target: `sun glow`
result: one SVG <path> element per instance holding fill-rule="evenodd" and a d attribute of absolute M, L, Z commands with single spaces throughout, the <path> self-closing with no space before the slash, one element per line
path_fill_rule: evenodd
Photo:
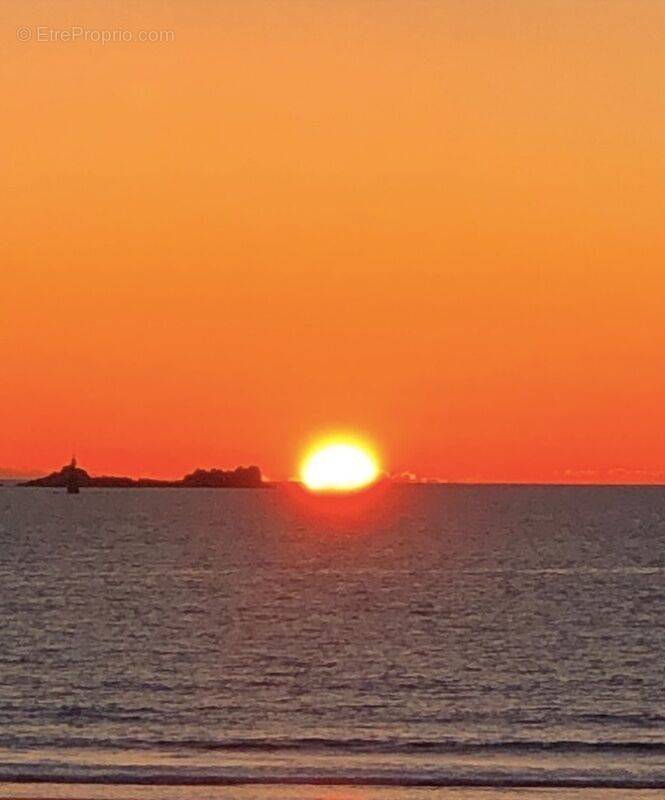
<path fill-rule="evenodd" d="M 379 467 L 375 456 L 367 446 L 349 440 L 335 440 L 318 444 L 304 460 L 301 469 L 301 479 L 305 486 L 312 491 L 327 492 L 348 492 L 364 488 L 378 479 Z"/>

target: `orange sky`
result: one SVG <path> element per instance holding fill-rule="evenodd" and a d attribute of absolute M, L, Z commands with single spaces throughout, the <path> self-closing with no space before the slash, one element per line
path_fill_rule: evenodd
<path fill-rule="evenodd" d="M 301 450 L 317 433 L 342 428 L 362 433 L 375 443 L 388 470 L 451 480 L 665 480 L 665 4 L 651 0 L 233 0 L 106 0 L 5 0 L 0 11 L 3 109 L 1 174 L 0 467 L 13 471 L 51 469 L 76 454 L 89 471 L 175 477 L 192 468 L 256 462 L 274 479 L 294 475 Z M 36 42 L 37 25 L 49 30 L 173 30 L 175 41 L 158 43 Z M 32 41 L 17 41 L 18 26 L 31 28 Z"/>

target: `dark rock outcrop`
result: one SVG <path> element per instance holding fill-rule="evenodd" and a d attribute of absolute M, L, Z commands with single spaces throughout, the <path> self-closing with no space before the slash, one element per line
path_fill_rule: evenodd
<path fill-rule="evenodd" d="M 226 471 L 219 469 L 204 470 L 198 469 L 184 477 L 180 484 L 184 487 L 194 487 L 221 488 L 228 487 L 257 488 L 263 485 L 261 471 L 256 465 L 247 467 L 238 467 L 232 471 Z"/>
<path fill-rule="evenodd" d="M 264 488 L 270 485 L 263 481 L 261 470 L 257 466 L 241 467 L 227 471 L 219 469 L 204 470 L 199 468 L 178 481 L 166 481 L 151 479 L 136 479 L 114 476 L 91 476 L 73 462 L 58 471 L 41 478 L 31 480 L 18 485 L 28 487 L 67 488 L 74 483 L 81 488 Z"/>

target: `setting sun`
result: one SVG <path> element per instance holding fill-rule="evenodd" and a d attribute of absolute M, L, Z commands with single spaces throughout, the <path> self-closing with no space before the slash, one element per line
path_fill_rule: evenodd
<path fill-rule="evenodd" d="M 367 486 L 377 479 L 379 472 L 379 467 L 375 456 L 368 447 L 351 441 L 337 440 L 317 445 L 305 459 L 301 468 L 301 479 L 305 486 L 312 491 L 323 491 L 342 492 L 358 490 Z"/>

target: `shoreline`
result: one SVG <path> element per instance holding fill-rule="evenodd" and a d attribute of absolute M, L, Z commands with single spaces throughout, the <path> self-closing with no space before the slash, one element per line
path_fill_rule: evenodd
<path fill-rule="evenodd" d="M 514 778 L 509 777 L 491 780 L 483 777 L 445 778 L 406 778 L 368 777 L 361 779 L 357 777 L 328 777 L 230 776 L 226 777 L 206 776 L 188 776 L 183 778 L 160 776 L 117 776 L 113 778 L 100 776 L 41 776 L 32 774 L 0 777 L 0 785 L 15 784 L 91 786 L 216 787 L 254 786 L 261 787 L 310 787 L 427 788 L 551 789 L 643 790 L 658 791 L 665 789 L 665 779 L 646 780 L 642 779 L 544 778 L 540 779 Z"/>

